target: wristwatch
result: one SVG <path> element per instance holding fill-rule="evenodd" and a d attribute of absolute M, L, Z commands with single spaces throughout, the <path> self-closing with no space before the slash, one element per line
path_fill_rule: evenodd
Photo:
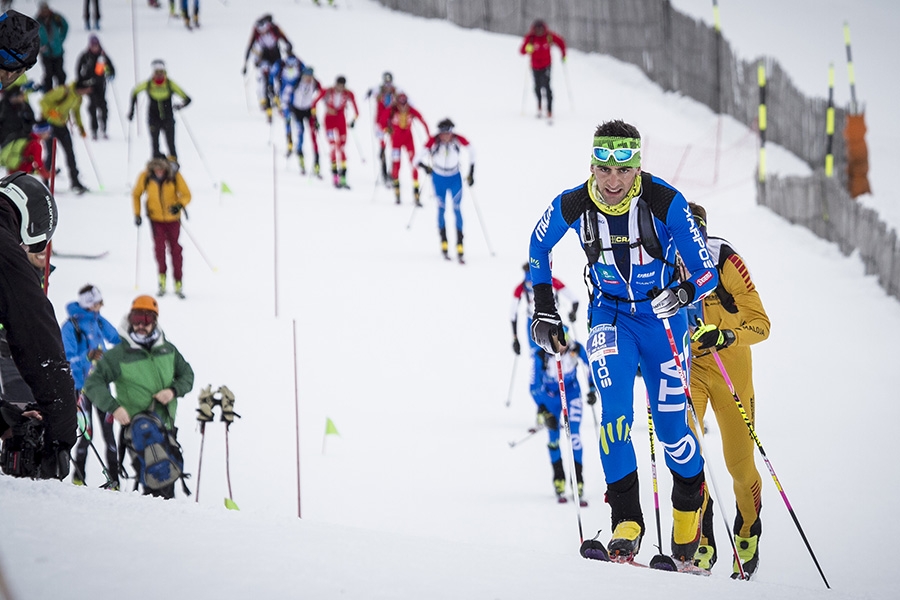
<path fill-rule="evenodd" d="M 688 293 L 686 289 L 682 287 L 677 287 L 675 293 L 680 305 L 684 306 L 688 304 L 689 300 Z"/>

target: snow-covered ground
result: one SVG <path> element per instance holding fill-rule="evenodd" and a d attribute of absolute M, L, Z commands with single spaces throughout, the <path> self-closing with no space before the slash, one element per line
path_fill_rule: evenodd
<path fill-rule="evenodd" d="M 136 295 L 156 288 L 148 227 L 134 231 L 129 190 L 150 150 L 144 125 L 129 137 L 121 125 L 129 89 L 157 57 L 194 100 L 179 116 L 177 139 L 182 171 L 195 194 L 184 234 L 186 299 L 161 298 L 161 325 L 196 370 L 195 391 L 180 403 L 178 426 L 195 487 L 200 440 L 193 414 L 200 386 L 228 384 L 242 418 L 230 429 L 231 484 L 240 512 L 226 511 L 224 426 L 208 425 L 199 503 L 182 497 L 170 502 L 101 490 L 98 464 L 89 461 L 87 487 L 0 477 L 0 569 L 15 598 L 285 598 L 525 598 L 594 594 L 655 598 L 703 593 L 728 598 L 820 598 L 826 589 L 763 462 L 765 532 L 757 581 L 732 582 L 726 557 L 707 580 L 590 562 L 579 558 L 576 510 L 554 501 L 545 441 L 540 435 L 510 450 L 535 421 L 524 359 L 512 355 L 507 314 L 533 225 L 553 196 L 588 176 L 590 136 L 597 122 L 618 117 L 635 123 L 645 136 L 645 169 L 670 181 L 709 210 L 711 233 L 730 239 L 749 263 L 774 327 L 770 339 L 756 348 L 757 432 L 837 598 L 891 598 L 896 594 L 889 562 L 899 535 L 893 424 L 900 418 L 891 373 L 900 309 L 853 258 L 754 204 L 755 135 L 726 118 L 717 179 L 713 173 L 717 117 L 696 103 L 657 90 L 633 67 L 577 52 L 554 75 L 556 123 L 535 120 L 528 67 L 517 52 L 519 39 L 391 13 L 370 0 L 346 0 L 336 9 L 287 0 L 203 3 L 202 29 L 193 32 L 142 3 L 104 3 L 102 40 L 119 72 L 111 90 L 111 140 L 91 144 L 75 143 L 84 181 L 94 193 L 70 195 L 65 171 L 57 180 L 61 222 L 53 245 L 63 252 L 111 252 L 102 261 L 56 259 L 49 292 L 61 321 L 65 305 L 87 281 L 103 290 L 106 316 L 117 323 Z M 348 144 L 350 192 L 299 175 L 295 158 L 286 159 L 281 120 L 268 129 L 240 67 L 252 23 L 264 11 L 271 12 L 324 84 L 343 74 L 357 95 L 363 117 Z M 404 167 L 402 207 L 375 183 L 369 110 L 363 95 L 389 69 L 432 126 L 448 115 L 477 148 L 476 184 L 464 199 L 467 266 L 440 259 L 433 196 L 415 212 Z M 890 98 L 873 94 L 877 72 L 885 80 L 896 40 L 882 30 L 899 11 L 887 3 L 860 15 L 856 3 L 832 1 L 828 6 L 849 16 L 854 34 L 859 88 L 871 127 Z M 587 508 L 581 511 L 585 536 L 608 540 L 609 522 L 592 418 L 585 415 Z M 648 532 L 640 558 L 649 560 L 656 537 L 646 428 L 638 417 L 634 431 Z M 583 255 L 573 238 L 557 247 L 554 273 L 580 294 Z M 80 25 L 81 2 L 56 2 L 72 22 L 66 65 L 72 65 L 87 39 Z M 707 450 L 728 514 L 734 511 L 712 422 Z M 785 26 L 784 51 L 796 60 L 822 34 Z M 747 41 L 756 21 L 728 16 L 731 4 L 722 3 L 724 35 Z M 873 189 L 890 192 L 878 182 L 889 168 L 875 151 L 896 148 L 871 131 Z M 773 147 L 769 158 L 772 171 L 801 172 L 801 161 Z M 669 538 L 671 476 L 661 470 L 663 539 Z M 777 32 L 788 9 L 767 1 L 772 19 L 764 31 Z M 635 387 L 637 415 L 644 411 L 641 383 Z M 330 417 L 341 435 L 323 436 Z M 869 37 L 861 19 L 877 18 Z"/>

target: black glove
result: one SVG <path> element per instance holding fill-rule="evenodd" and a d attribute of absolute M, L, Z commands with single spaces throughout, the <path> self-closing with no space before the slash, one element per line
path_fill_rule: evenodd
<path fill-rule="evenodd" d="M 370 99 L 373 94 L 373 92 L 370 88 L 370 90 L 368 90 L 365 97 L 367 98 L 365 99 Z"/>
<path fill-rule="evenodd" d="M 169 213 L 172 215 L 178 215 L 181 210 L 182 210 L 183 206 L 180 204 L 176 203 L 169 208 Z"/>
<path fill-rule="evenodd" d="M 592 389 L 587 393 L 586 397 L 586 401 L 588 405 L 594 405 L 597 401 L 597 396 L 596 391 Z"/>
<path fill-rule="evenodd" d="M 568 316 L 569 322 L 573 323 L 576 321 L 579 304 L 578 302 L 574 302 L 572 306 L 572 308 Z"/>
<path fill-rule="evenodd" d="M 551 313 L 547 312 L 534 312 L 531 330 L 531 335 L 536 344 L 548 352 L 553 354 L 558 353 L 559 349 L 565 346 L 565 336 L 561 319 L 557 311 Z"/>
<path fill-rule="evenodd" d="M 654 290 L 649 294 L 652 299 L 651 306 L 653 311 L 659 319 L 669 318 L 674 316 L 683 307 L 691 303 L 694 298 L 694 286 L 688 282 L 684 282 L 675 288 L 667 288 L 660 292 Z"/>
<path fill-rule="evenodd" d="M 425 171 L 429 176 L 432 175 L 433 169 L 429 166 L 421 162 L 420 161 L 417 165 L 417 166 Z"/>
<path fill-rule="evenodd" d="M 728 347 L 733 344 L 736 338 L 734 332 L 729 329 L 719 329 L 716 325 L 710 324 L 706 324 L 698 327 L 691 337 L 692 341 L 700 342 L 700 349 L 708 349 L 713 348 L 720 350 Z"/>
<path fill-rule="evenodd" d="M 517 337 L 515 337 L 513 343 L 513 350 L 516 355 L 520 355 L 521 350 L 521 346 L 519 341 Z"/>
<path fill-rule="evenodd" d="M 559 428 L 558 419 L 543 405 L 538 405 L 537 418 L 539 423 L 543 423 L 546 428 L 550 430 L 555 430 Z"/>
<path fill-rule="evenodd" d="M 474 165 L 473 163 L 470 167 L 469 172 L 467 178 L 467 183 L 470 187 L 474 185 Z"/>
<path fill-rule="evenodd" d="M 127 116 L 127 118 L 129 122 L 133 120 L 134 116 L 134 109 L 130 110 Z"/>
<path fill-rule="evenodd" d="M 349 126 L 352 130 L 355 127 L 356 119 L 355 117 L 350 123 Z"/>
<path fill-rule="evenodd" d="M 140 226 L 142 223 L 142 218 L 140 215 L 136 215 L 135 218 L 135 224 L 136 226 Z"/>
<path fill-rule="evenodd" d="M 247 72 L 247 68 L 246 64 L 245 64 L 242 69 L 242 75 L 246 75 Z"/>

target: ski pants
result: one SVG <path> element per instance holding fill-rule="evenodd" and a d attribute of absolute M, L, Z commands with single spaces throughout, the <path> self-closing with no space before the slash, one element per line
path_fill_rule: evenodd
<path fill-rule="evenodd" d="M 575 385 L 566 384 L 566 396 L 571 437 L 571 443 L 575 462 L 583 464 L 583 448 L 580 436 L 580 424 L 582 419 L 583 407 L 577 380 Z M 549 390 L 543 387 L 538 393 L 532 396 L 538 406 L 543 405 L 552 413 L 561 427 L 562 423 L 562 403 L 558 389 Z M 560 439 L 560 427 L 553 429 L 548 428 L 548 449 L 551 464 L 561 460 Z"/>
<path fill-rule="evenodd" d="M 106 92 L 106 86 L 104 82 L 103 85 L 92 87 L 88 97 L 88 112 L 90 120 L 90 130 L 95 136 L 98 131 L 106 132 L 108 116 L 108 107 L 105 94 Z"/>
<path fill-rule="evenodd" d="M 46 141 L 44 150 L 46 159 L 45 163 L 49 167 L 52 162 L 52 138 L 56 138 L 63 151 L 65 152 L 70 181 L 71 186 L 80 183 L 79 176 L 79 172 L 77 167 L 72 138 L 67 126 L 52 125 L 52 137 Z"/>
<path fill-rule="evenodd" d="M 101 17 L 99 4 L 99 0 L 84 0 L 83 6 L 84 8 L 84 13 L 83 13 L 85 24 L 90 20 L 90 12 L 91 5 L 93 5 L 94 21 L 98 24 Z"/>
<path fill-rule="evenodd" d="M 88 448 L 93 437 L 92 420 L 92 414 L 93 406 L 90 400 L 80 394 L 78 403 L 79 409 L 78 415 L 79 431 L 86 432 L 86 435 L 82 435 L 78 442 L 75 453 L 75 461 L 77 469 L 75 477 L 81 477 L 82 481 L 86 481 L 86 463 Z M 106 464 L 110 480 L 118 481 L 118 451 L 113 428 L 113 420 L 104 412 L 97 409 L 97 413 L 102 430 L 106 457 Z"/>
<path fill-rule="evenodd" d="M 304 135 L 306 126 L 304 120 L 308 123 L 310 131 L 310 136 L 315 158 L 316 165 L 318 162 L 318 158 L 319 154 L 317 138 L 318 124 L 316 117 L 310 109 L 301 109 L 294 107 L 290 107 L 289 112 L 286 111 L 286 117 L 285 122 L 287 137 L 290 142 L 291 138 L 291 115 L 296 123 L 297 133 L 297 154 L 303 157 L 303 149 Z"/>
<path fill-rule="evenodd" d="M 180 227 L 180 221 L 165 222 L 151 221 L 155 256 L 158 268 L 158 274 L 165 275 L 167 270 L 166 255 L 166 247 L 168 246 L 172 258 L 173 274 L 176 281 L 182 281 L 182 247 L 179 243 Z"/>
<path fill-rule="evenodd" d="M 163 121 L 152 121 L 148 123 L 149 130 L 152 148 L 152 157 L 162 157 L 167 156 L 161 153 L 159 139 L 161 130 L 164 133 L 169 153 L 168 155 L 177 159 L 177 153 L 175 147 L 175 124 L 174 119 L 170 119 Z"/>
<path fill-rule="evenodd" d="M 639 364 L 648 391 L 655 432 L 665 454 L 666 464 L 670 470 L 687 480 L 703 472 L 703 461 L 697 439 L 688 424 L 690 417 L 686 398 L 662 321 L 651 312 L 628 313 L 626 307 L 618 312 L 614 306 L 591 306 L 590 315 L 591 328 L 586 346 L 593 380 L 601 398 L 600 455 L 607 484 L 616 482 L 638 469 L 631 436 L 634 416 L 634 381 Z M 681 311 L 669 320 L 678 353 L 682 356 L 687 336 L 687 311 Z"/>
<path fill-rule="evenodd" d="M 712 355 L 708 354 L 692 360 L 690 380 L 691 393 L 699 422 L 702 423 L 708 406 L 712 408 L 721 434 L 723 451 L 726 466 L 732 478 L 738 513 L 735 523 L 734 533 L 743 537 L 751 537 L 754 533 L 750 531 L 758 519 L 761 508 L 761 478 L 755 464 L 755 445 L 738 407 Z M 755 400 L 752 379 L 752 363 L 750 347 L 736 346 L 719 351 L 719 356 L 751 423 L 755 420 Z"/>
<path fill-rule="evenodd" d="M 64 85 L 66 81 L 66 76 L 63 65 L 64 61 L 63 56 L 53 57 L 42 54 L 41 58 L 44 71 L 44 76 L 42 82 L 42 89 L 45 93 L 51 90 L 56 86 Z M 54 85 L 54 79 L 57 83 Z"/>
<path fill-rule="evenodd" d="M 391 176 L 393 180 L 398 180 L 401 160 L 401 150 L 405 149 L 409 158 L 413 182 L 418 183 L 418 170 L 412 162 L 415 152 L 412 131 L 408 129 L 406 130 L 395 130 L 391 136 L 391 147 L 392 167 Z"/>
<path fill-rule="evenodd" d="M 546 106 L 548 115 L 552 113 L 552 109 L 553 95 L 550 86 L 550 67 L 542 69 L 537 69 L 533 70 L 534 84 L 534 90 L 536 95 L 538 108 L 540 110 L 542 106 L 542 90 L 546 99 Z"/>
<path fill-rule="evenodd" d="M 446 229 L 445 219 L 446 201 L 446 197 L 449 192 L 452 197 L 453 208 L 457 231 L 461 232 L 463 229 L 463 221 L 460 206 L 462 195 L 462 179 L 460 173 L 458 172 L 453 175 L 447 176 L 443 176 L 436 173 L 432 173 L 432 179 L 437 200 L 437 205 L 438 211 L 437 216 L 439 229 Z"/>

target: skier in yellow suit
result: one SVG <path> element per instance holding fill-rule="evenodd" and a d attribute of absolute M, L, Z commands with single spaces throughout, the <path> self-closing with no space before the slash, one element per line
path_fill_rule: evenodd
<path fill-rule="evenodd" d="M 707 406 L 711 405 L 721 432 L 725 463 L 732 478 L 737 510 L 733 533 L 745 576 L 750 577 L 758 567 L 758 543 L 762 530 L 760 517 L 761 505 L 761 477 L 755 465 L 755 446 L 748 428 L 712 353 L 716 349 L 749 419 L 753 424 L 755 411 L 755 397 L 752 379 L 752 360 L 750 346 L 768 338 L 770 322 L 748 270 L 741 257 L 725 239 L 706 236 L 706 211 L 701 205 L 689 203 L 694 219 L 706 239 L 707 247 L 719 273 L 719 283 L 714 292 L 705 297 L 701 304 L 689 308 L 689 323 L 693 328 L 691 351 L 690 389 L 699 422 L 703 423 Z M 709 497 L 703 514 L 701 544 L 694 561 L 698 566 L 709 569 L 717 560 L 713 528 L 712 501 Z M 733 579 L 740 574 L 737 565 L 733 564 Z"/>

